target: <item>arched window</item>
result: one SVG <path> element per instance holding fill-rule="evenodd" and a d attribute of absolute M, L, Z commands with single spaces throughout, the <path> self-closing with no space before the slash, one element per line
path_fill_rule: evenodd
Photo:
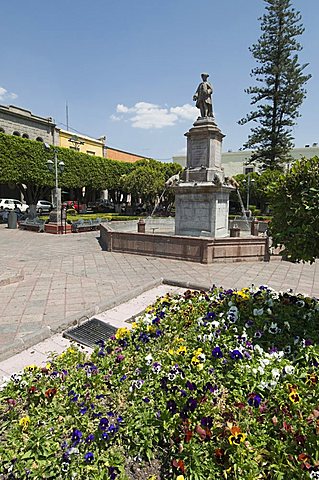
<path fill-rule="evenodd" d="M 0 133 L 5 133 L 5 132 L 4 128 L 0 127 Z"/>
<path fill-rule="evenodd" d="M 22 135 L 22 138 L 29 139 L 29 135 L 25 133 Z"/>
<path fill-rule="evenodd" d="M 36 141 L 43 142 L 43 138 L 42 137 L 38 137 L 37 136 Z"/>
<path fill-rule="evenodd" d="M 20 137 L 21 136 L 20 132 L 16 131 L 14 131 L 13 134 L 15 136 L 19 136 Z"/>

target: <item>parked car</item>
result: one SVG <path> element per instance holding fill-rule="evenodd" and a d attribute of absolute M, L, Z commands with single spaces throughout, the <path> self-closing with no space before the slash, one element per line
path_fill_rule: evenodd
<path fill-rule="evenodd" d="M 29 205 L 26 204 L 16 199 L 2 199 L 4 198 L 0 199 L 0 210 L 19 210 L 19 211 L 24 213 L 29 211 Z"/>
<path fill-rule="evenodd" d="M 36 206 L 37 213 L 41 214 L 44 213 L 49 213 L 53 208 L 53 207 L 52 203 L 46 200 L 39 200 L 37 203 L 37 208 Z"/>
<path fill-rule="evenodd" d="M 78 201 L 68 200 L 70 201 L 65 201 L 62 203 L 62 207 L 68 209 L 75 209 L 78 213 L 79 211 L 79 205 Z"/>
<path fill-rule="evenodd" d="M 115 211 L 115 207 L 113 203 L 107 200 L 100 200 L 100 201 L 93 203 L 95 204 L 90 204 L 90 208 L 91 208 L 93 212 L 104 213 L 111 213 Z"/>

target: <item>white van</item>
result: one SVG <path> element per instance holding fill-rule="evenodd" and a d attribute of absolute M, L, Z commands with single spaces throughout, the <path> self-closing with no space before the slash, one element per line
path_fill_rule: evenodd
<path fill-rule="evenodd" d="M 23 203 L 19 200 L 15 199 L 2 199 L 4 198 L 0 199 L 0 210 L 10 210 L 19 209 L 22 213 L 26 212 L 26 214 L 29 210 L 29 205 Z"/>

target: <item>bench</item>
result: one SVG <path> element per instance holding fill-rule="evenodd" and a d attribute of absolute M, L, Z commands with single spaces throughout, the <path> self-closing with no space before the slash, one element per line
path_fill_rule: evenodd
<path fill-rule="evenodd" d="M 96 219 L 90 219 L 88 220 L 80 219 L 77 221 L 72 223 L 72 232 L 74 233 L 78 233 L 82 231 L 90 231 L 99 229 L 100 224 L 102 219 L 98 218 Z"/>
<path fill-rule="evenodd" d="M 45 220 L 41 220 L 37 217 L 32 219 L 30 218 L 26 218 L 26 219 L 19 222 L 19 228 L 29 230 L 34 230 L 40 232 L 44 232 L 45 230 Z"/>

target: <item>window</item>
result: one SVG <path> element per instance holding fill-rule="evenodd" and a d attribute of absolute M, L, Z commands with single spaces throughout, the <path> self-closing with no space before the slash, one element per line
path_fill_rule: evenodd
<path fill-rule="evenodd" d="M 86 153 L 91 155 L 95 155 L 95 152 L 93 151 L 86 151 Z"/>
<path fill-rule="evenodd" d="M 25 133 L 22 135 L 22 138 L 29 139 L 29 135 Z"/>
<path fill-rule="evenodd" d="M 37 136 L 36 141 L 43 142 L 43 138 L 42 137 L 38 137 Z"/>
<path fill-rule="evenodd" d="M 254 167 L 244 167 L 244 174 L 253 173 L 254 171 Z"/>
<path fill-rule="evenodd" d="M 15 136 L 19 136 L 20 137 L 21 136 L 20 132 L 16 131 L 14 131 L 13 134 Z"/>

